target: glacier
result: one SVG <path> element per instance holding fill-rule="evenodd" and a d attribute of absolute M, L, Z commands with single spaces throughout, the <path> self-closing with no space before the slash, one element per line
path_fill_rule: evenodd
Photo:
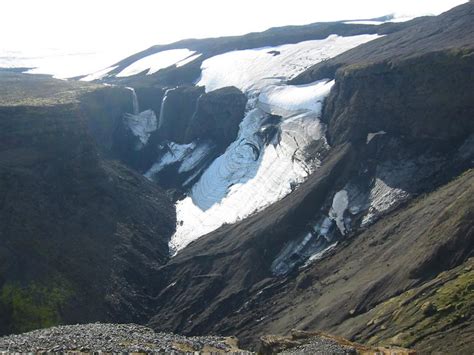
<path fill-rule="evenodd" d="M 334 81 L 323 80 L 309 85 L 301 86 L 284 85 L 271 88 L 251 103 L 246 115 L 241 123 L 237 139 L 204 172 L 185 199 L 177 202 L 177 229 L 170 242 L 170 247 L 175 253 L 197 238 L 216 229 L 225 223 L 233 223 L 281 199 L 289 193 L 319 166 L 319 160 L 305 156 L 305 147 L 317 140 L 324 140 L 325 125 L 320 122 L 321 105 L 309 105 L 310 101 L 320 102 L 328 95 Z M 271 137 L 265 136 L 262 130 L 269 126 L 280 133 Z M 281 98 L 281 93 L 287 91 L 292 92 L 295 100 Z M 285 113 L 278 121 L 272 122 L 271 118 L 274 112 Z M 310 100 L 307 94 L 309 89 L 314 95 Z M 301 91 L 303 95 L 296 95 Z"/>
<path fill-rule="evenodd" d="M 204 60 L 201 66 L 201 76 L 195 84 L 205 86 L 206 92 L 229 86 L 236 86 L 248 96 L 246 113 L 240 124 L 237 139 L 205 169 L 191 188 L 186 197 L 176 202 L 177 220 L 176 231 L 168 244 L 173 255 L 193 241 L 227 223 L 234 223 L 260 210 L 281 199 L 292 191 L 321 165 L 317 154 L 308 154 L 309 145 L 319 140 L 321 149 L 329 149 L 325 136 L 326 126 L 320 120 L 323 101 L 334 84 L 334 80 L 322 80 L 304 85 L 289 85 L 285 82 L 310 66 L 339 54 L 358 45 L 380 37 L 376 35 L 365 35 L 346 37 L 332 35 L 328 38 L 278 46 L 228 52 Z M 181 148 L 173 142 L 168 142 L 172 153 L 163 155 L 145 175 L 150 178 L 167 165 L 179 162 L 181 172 L 190 171 L 187 167 L 197 159 L 203 160 L 207 150 L 201 146 L 195 158 L 191 158 L 198 146 L 197 142 L 191 143 L 185 155 L 179 153 Z M 321 243 L 322 250 L 332 244 L 329 240 Z M 331 224 L 320 225 L 322 229 L 331 228 Z"/>

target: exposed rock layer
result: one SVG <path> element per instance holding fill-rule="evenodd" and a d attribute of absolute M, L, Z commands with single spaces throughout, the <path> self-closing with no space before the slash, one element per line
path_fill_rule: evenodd
<path fill-rule="evenodd" d="M 148 314 L 146 299 L 152 295 L 157 267 L 168 260 L 168 240 L 174 230 L 175 216 L 172 204 L 160 189 L 139 175 L 116 163 L 105 161 L 102 152 L 110 147 L 102 141 L 95 143 L 93 136 L 105 137 L 111 133 L 109 121 L 103 130 L 93 130 L 103 117 L 104 107 L 94 110 L 97 100 L 89 101 L 91 96 L 100 95 L 107 106 L 107 93 L 94 91 L 99 87 L 83 84 L 60 84 L 57 80 L 8 74 L 0 76 L 0 87 L 17 93 L 17 98 L 0 104 L 0 333 L 17 332 L 64 322 L 79 322 L 108 319 L 118 321 L 138 321 Z M 62 100 L 53 98 L 72 95 Z M 45 92 L 49 86 L 53 88 L 51 92 Z"/>

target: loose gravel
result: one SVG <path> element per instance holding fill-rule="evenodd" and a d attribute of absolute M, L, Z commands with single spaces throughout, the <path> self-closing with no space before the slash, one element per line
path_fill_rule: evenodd
<path fill-rule="evenodd" d="M 97 352 L 116 353 L 120 352 L 147 353 L 168 353 L 175 354 L 207 351 L 211 348 L 224 353 L 232 350 L 232 346 L 225 342 L 228 338 L 216 336 L 188 337 L 167 333 L 158 333 L 147 327 L 133 324 L 113 324 L 93 323 L 95 324 L 61 326 L 28 332 L 23 334 L 7 336 L 0 338 L 0 352 L 86 352 Z"/>
<path fill-rule="evenodd" d="M 291 354 L 297 354 L 332 355 L 357 355 L 357 350 L 351 347 L 342 345 L 335 341 L 327 338 L 321 337 L 313 337 L 310 341 L 302 345 L 284 351 L 279 353 L 280 354 L 290 355 Z"/>

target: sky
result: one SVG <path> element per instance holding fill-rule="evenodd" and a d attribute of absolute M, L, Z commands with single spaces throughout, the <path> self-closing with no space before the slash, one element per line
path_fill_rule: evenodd
<path fill-rule="evenodd" d="M 0 57 L 10 55 L 48 55 L 67 52 L 89 53 L 91 61 L 96 53 L 108 53 L 101 61 L 115 61 L 155 44 L 164 44 L 187 38 L 200 38 L 242 34 L 254 31 L 261 31 L 271 27 L 287 25 L 295 25 L 323 21 L 370 18 L 393 13 L 399 16 L 414 16 L 428 14 L 438 14 L 467 1 L 463 0 L 270 0 L 94 0 L 0 0 Z"/>

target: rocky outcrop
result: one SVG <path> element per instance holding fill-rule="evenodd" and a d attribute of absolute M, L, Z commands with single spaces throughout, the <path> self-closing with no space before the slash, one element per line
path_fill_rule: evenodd
<path fill-rule="evenodd" d="M 180 144 L 189 143 L 186 136 L 186 133 L 195 112 L 197 103 L 199 97 L 204 94 L 204 88 L 202 87 L 181 86 L 176 88 L 168 89 L 166 92 L 163 100 L 162 109 L 159 116 L 160 117 L 158 125 L 158 135 L 161 141 L 168 141 L 175 142 Z"/>
<path fill-rule="evenodd" d="M 329 77 L 336 78 L 336 83 L 327 101 L 323 117 L 328 123 L 328 139 L 332 145 L 347 141 L 365 141 L 368 134 L 382 131 L 396 135 L 419 139 L 462 140 L 474 131 L 474 124 L 472 118 L 474 111 L 474 96 L 470 79 L 474 74 L 474 33 L 471 20 L 474 16 L 474 4 L 470 2 L 437 17 L 429 18 L 415 22 L 406 28 L 348 51 L 335 58 L 314 66 L 292 80 L 292 83 L 302 84 Z"/>
<path fill-rule="evenodd" d="M 154 164 L 149 166 L 145 175 L 167 189 L 177 189 L 177 191 L 185 191 L 200 177 L 205 168 L 235 140 L 239 129 L 239 125 L 243 118 L 247 99 L 241 91 L 233 87 L 229 87 L 204 94 L 204 87 L 179 87 L 167 90 L 164 97 L 157 131 L 151 135 L 150 140 L 141 155 L 154 151 L 155 157 Z"/>
<path fill-rule="evenodd" d="M 364 67 L 376 63 L 401 61 L 435 52 L 458 50 L 462 48 L 472 49 L 473 29 L 471 25 L 474 8 L 472 0 L 436 17 L 426 17 L 418 18 L 403 24 L 397 31 L 377 32 L 386 36 L 357 47 L 329 60 L 317 64 L 303 72 L 291 81 L 295 84 L 303 84 L 326 78 L 334 78 L 337 69 L 347 66 Z"/>
<path fill-rule="evenodd" d="M 79 113 L 82 117 L 83 121 L 87 123 L 87 129 L 100 149 L 101 154 L 109 158 L 117 158 L 121 152 L 115 150 L 116 131 L 120 128 L 125 113 L 133 111 L 132 98 L 129 91 L 118 87 L 100 87 L 95 90 L 89 91 L 82 96 L 79 103 Z"/>
<path fill-rule="evenodd" d="M 223 152 L 228 145 L 236 139 L 241 121 L 244 116 L 245 107 L 247 100 L 246 96 L 239 90 L 234 87 L 227 87 L 207 93 L 199 98 L 195 113 L 186 131 L 185 142 L 191 142 L 197 140 L 209 140 L 216 144 L 219 153 Z"/>
<path fill-rule="evenodd" d="M 328 136 L 331 143 L 336 144 L 349 140 L 365 141 L 369 133 L 384 131 L 390 134 L 419 139 L 462 140 L 474 131 L 474 92 L 468 88 L 473 86 L 469 78 L 474 74 L 474 49 L 432 53 L 398 62 L 384 62 L 359 68 L 355 65 L 342 68 L 337 72 L 335 87 L 328 98 L 324 116 L 329 121 Z"/>
<path fill-rule="evenodd" d="M 0 333 L 18 332 L 56 324 L 102 320 L 112 320 L 124 322 L 142 321 L 147 313 L 148 298 L 153 294 L 157 268 L 168 260 L 168 240 L 173 232 L 175 224 L 175 214 L 172 204 L 160 188 L 120 164 L 107 161 L 103 157 L 109 145 L 94 141 L 94 137 L 105 137 L 110 133 L 109 128 L 94 132 L 93 127 L 112 127 L 102 114 L 108 105 L 107 98 L 122 95 L 114 88 L 110 94 L 104 92 L 104 88 L 94 85 L 63 82 L 42 77 L 15 74 L 0 76 L 0 89 L 9 92 L 0 98 Z M 103 97 L 105 106 L 94 111 L 90 97 Z"/>

